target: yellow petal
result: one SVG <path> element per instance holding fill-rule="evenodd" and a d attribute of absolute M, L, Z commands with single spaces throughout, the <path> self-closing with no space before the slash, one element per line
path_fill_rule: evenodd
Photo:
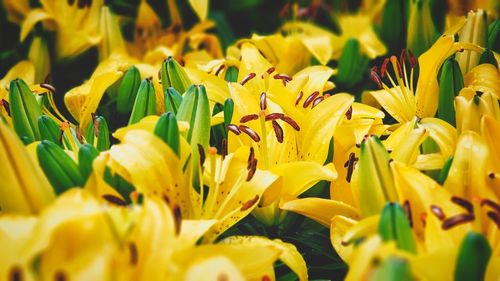
<path fill-rule="evenodd" d="M 279 175 L 283 178 L 283 187 L 282 192 L 288 197 L 294 198 L 300 195 L 313 185 L 321 180 L 332 181 L 337 177 L 337 173 L 333 164 L 329 164 L 324 166 L 315 162 L 296 161 L 288 163 L 280 164 L 272 169 L 273 172 Z"/>
<path fill-rule="evenodd" d="M 11 81 L 17 78 L 22 79 L 28 84 L 26 85 L 31 85 L 34 83 L 35 73 L 35 68 L 32 62 L 27 60 L 23 60 L 14 65 L 0 81 L 0 99 L 4 99 L 9 101 L 8 93 L 9 87 Z"/>
<path fill-rule="evenodd" d="M 53 21 L 54 19 L 53 15 L 52 15 L 48 13 L 42 9 L 38 8 L 31 10 L 24 20 L 21 27 L 20 38 L 20 42 L 24 41 L 30 32 L 37 23 L 41 21 Z"/>
<path fill-rule="evenodd" d="M 187 280 L 191 281 L 200 280 L 214 281 L 227 280 L 241 281 L 245 280 L 240 271 L 232 261 L 226 257 L 222 255 L 218 256 L 210 257 L 205 260 L 200 260 L 192 263 L 192 264 L 186 271 L 182 280 Z"/>
<path fill-rule="evenodd" d="M 0 121 L 0 160 L 2 164 L 2 169 L 0 169 L 0 204 L 2 212 L 37 213 L 54 200 L 55 196 L 53 189 L 42 171 L 29 154 L 17 135 L 7 125 Z"/>
<path fill-rule="evenodd" d="M 185 68 L 186 72 L 191 80 L 195 84 L 201 84 L 205 85 L 208 97 L 210 101 L 222 104 L 224 104 L 225 100 L 230 97 L 228 83 L 224 80 L 216 76 L 197 69 L 191 68 Z"/>
<path fill-rule="evenodd" d="M 320 223 L 326 227 L 329 227 L 333 218 L 339 215 L 354 219 L 355 220 L 359 220 L 360 216 L 358 211 L 352 207 L 342 202 L 327 199 L 319 198 L 305 198 L 293 200 L 286 202 L 280 206 L 281 209 L 295 212 L 301 214 L 314 220 Z"/>
<path fill-rule="evenodd" d="M 306 114 L 305 119 L 305 123 L 300 131 L 300 137 L 301 137 L 299 153 L 299 159 L 304 160 L 310 160 L 323 163 L 327 157 L 328 149 L 330 141 L 348 109 L 354 100 L 354 97 L 348 94 L 336 94 L 327 98 Z"/>
<path fill-rule="evenodd" d="M 279 239 L 270 240 L 270 239 L 264 237 L 252 236 L 232 236 L 222 241 L 222 243 L 226 243 L 230 245 L 253 245 L 256 247 L 270 247 L 279 249 L 280 251 L 279 259 L 291 269 L 296 273 L 300 280 L 308 280 L 307 267 L 305 262 L 303 258 L 299 252 L 293 244 L 288 243 L 284 242 Z"/>
<path fill-rule="evenodd" d="M 434 140 L 440 148 L 440 153 L 444 156 L 449 156 L 453 155 L 456 144 L 457 134 L 456 129 L 448 123 L 440 119 L 436 118 L 423 118 L 418 125 L 425 128 L 425 129 L 429 130 L 429 134 L 430 138 Z"/>
<path fill-rule="evenodd" d="M 453 194 L 465 198 L 472 198 L 476 197 L 483 198 L 488 198 L 496 201 L 496 196 L 491 189 L 487 188 L 486 179 L 488 158 L 490 154 L 487 144 L 477 133 L 471 131 L 467 131 L 462 134 L 458 140 L 457 148 L 448 175 L 443 187 Z"/>
<path fill-rule="evenodd" d="M 342 259 L 343 261 L 347 262 L 350 258 L 353 248 L 353 244 L 347 245 L 343 242 L 343 238 L 349 229 L 351 229 L 358 221 L 340 215 L 338 216 L 334 216 L 331 221 L 330 230 L 330 239 L 333 247 L 337 253 Z"/>
<path fill-rule="evenodd" d="M 208 12 L 208 4 L 209 6 L 208 0 L 189 0 L 189 2 L 192 7 L 201 21 L 203 21 L 206 19 Z"/>

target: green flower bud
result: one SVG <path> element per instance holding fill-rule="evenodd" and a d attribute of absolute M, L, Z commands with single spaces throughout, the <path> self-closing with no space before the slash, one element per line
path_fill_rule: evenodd
<path fill-rule="evenodd" d="M 36 140 L 40 140 L 40 134 L 38 124 L 38 119 L 42 114 L 41 109 L 34 95 L 24 81 L 20 79 L 17 79 L 10 82 L 9 93 L 10 109 L 12 120 L 16 132 L 26 145 Z"/>
<path fill-rule="evenodd" d="M 141 83 L 135 100 L 131 115 L 129 121 L 129 125 L 139 122 L 143 117 L 156 114 L 156 99 L 154 87 L 152 81 L 149 79 L 144 79 Z"/>
<path fill-rule="evenodd" d="M 161 73 L 161 80 L 164 93 L 169 87 L 172 87 L 180 93 L 184 94 L 188 87 L 192 84 L 187 74 L 180 64 L 172 57 L 168 57 L 162 64 Z"/>
<path fill-rule="evenodd" d="M 132 109 L 141 82 L 139 70 L 135 66 L 131 66 L 124 75 L 122 79 L 118 89 L 117 100 L 117 108 L 118 112 L 125 114 L 130 113 Z"/>
<path fill-rule="evenodd" d="M 60 194 L 72 187 L 82 187 L 84 183 L 83 178 L 78 167 L 71 157 L 60 147 L 51 141 L 43 140 L 37 145 L 37 154 L 40 166 L 54 189 L 56 194 Z"/>

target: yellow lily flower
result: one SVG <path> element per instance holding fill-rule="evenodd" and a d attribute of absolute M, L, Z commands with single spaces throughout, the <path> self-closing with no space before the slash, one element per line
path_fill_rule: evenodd
<path fill-rule="evenodd" d="M 23 213 L 27 214 L 40 212 L 42 208 L 51 203 L 55 196 L 52 187 L 38 165 L 34 161 L 16 134 L 0 120 L 0 159 L 4 165 L 0 172 L 0 192 L 3 196 L 0 196 L 1 213 Z"/>
<path fill-rule="evenodd" d="M 30 10 L 24 19 L 21 26 L 20 40 L 24 41 L 28 35 L 37 23 L 42 22 L 46 29 L 57 32 L 56 49 L 56 54 L 59 59 L 65 59 L 79 55 L 89 48 L 98 44 L 101 39 L 99 29 L 99 19 L 101 8 L 104 5 L 102 0 L 83 2 L 85 1 L 65 1 L 41 0 L 41 7 Z"/>
<path fill-rule="evenodd" d="M 0 243 L 12 251 L 13 255 L 3 256 L 0 271 L 2 275 L 17 278 L 25 277 L 31 279 L 62 278 L 76 280 L 84 280 L 88 278 L 103 280 L 147 280 L 151 278 L 163 280 L 189 280 L 190 276 L 210 273 L 214 269 L 207 267 L 206 262 L 219 268 L 215 278 L 222 278 L 236 276 L 246 280 L 259 280 L 267 275 L 270 281 L 274 279 L 273 263 L 279 258 L 296 271 L 301 280 L 306 280 L 307 276 L 305 264 L 293 245 L 277 240 L 268 240 L 264 238 L 235 237 L 224 241 L 220 244 L 196 246 L 196 242 L 213 223 L 213 221 L 180 221 L 165 202 L 155 197 L 146 197 L 141 205 L 134 205 L 129 208 L 102 204 L 88 193 L 80 189 L 72 189 L 62 195 L 38 217 L 28 216 L 0 216 Z M 38 269 L 34 270 L 31 263 L 35 257 L 40 261 Z M 220 267 L 229 263 L 230 267 Z"/>
<path fill-rule="evenodd" d="M 93 165 L 100 165 L 104 163 L 111 169 L 112 173 L 116 173 L 132 184 L 138 192 L 148 195 L 155 194 L 169 200 L 174 212 L 178 212 L 185 219 L 213 219 L 217 220 L 204 237 L 204 241 L 212 241 L 226 230 L 251 212 L 257 205 L 265 190 L 279 178 L 270 172 L 257 169 L 253 166 L 249 168 L 248 161 L 251 151 L 247 148 L 242 148 L 224 157 L 216 156 L 213 148 L 209 149 L 209 154 L 205 163 L 203 182 L 208 186 L 208 195 L 204 195 L 204 190 L 196 191 L 191 185 L 191 169 L 199 169 L 198 163 L 190 163 L 184 172 L 182 168 L 187 164 L 182 161 L 184 157 L 178 158 L 172 150 L 162 141 L 151 133 L 144 130 L 130 130 L 123 135 L 121 144 L 112 146 L 109 151 L 101 153 Z M 185 146 L 181 148 L 181 154 L 189 154 L 190 149 Z M 97 171 L 102 171 L 105 169 L 95 166 Z M 94 174 L 98 178 L 102 179 L 102 175 Z"/>

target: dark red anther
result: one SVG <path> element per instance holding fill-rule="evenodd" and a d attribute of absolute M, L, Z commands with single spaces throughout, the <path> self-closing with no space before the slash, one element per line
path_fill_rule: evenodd
<path fill-rule="evenodd" d="M 345 115 L 347 119 L 347 120 L 351 120 L 352 116 L 353 109 L 351 105 L 347 111 L 346 111 Z"/>
<path fill-rule="evenodd" d="M 313 108 L 319 104 L 319 103 L 323 101 L 324 97 L 323 96 L 319 96 L 317 97 L 313 100 L 311 108 Z"/>
<path fill-rule="evenodd" d="M 263 110 L 267 109 L 267 94 L 264 92 L 262 92 L 260 96 L 260 109 Z"/>
<path fill-rule="evenodd" d="M 118 197 L 114 195 L 108 194 L 104 194 L 106 195 L 102 195 L 102 198 L 111 203 L 118 206 L 125 206 L 128 204 L 125 201 Z"/>
<path fill-rule="evenodd" d="M 377 67 L 375 66 L 371 69 L 370 74 L 370 79 L 375 83 L 378 85 L 379 89 L 381 89 L 383 88 L 383 84 L 381 78 L 377 72 Z"/>
<path fill-rule="evenodd" d="M 275 70 L 275 67 L 270 67 L 270 68 L 266 70 L 267 75 L 268 74 L 272 74 Z"/>
<path fill-rule="evenodd" d="M 227 129 L 237 135 L 240 135 L 241 133 L 241 132 L 238 127 L 238 126 L 233 124 L 229 124 L 225 127 L 227 127 Z"/>
<path fill-rule="evenodd" d="M 272 125 L 277 139 L 279 143 L 283 143 L 284 137 L 283 129 L 281 127 L 275 120 L 272 120 Z"/>
<path fill-rule="evenodd" d="M 253 120 L 257 120 L 259 117 L 259 115 L 255 114 L 251 114 L 243 116 L 240 119 L 240 123 L 245 123 Z"/>
<path fill-rule="evenodd" d="M 496 203 L 493 201 L 489 199 L 482 199 L 480 205 L 483 206 L 485 205 L 491 207 L 493 209 L 498 213 L 500 213 L 500 204 Z"/>
<path fill-rule="evenodd" d="M 287 116 L 285 116 L 281 118 L 280 119 L 287 123 L 291 126 L 297 131 L 300 131 L 300 128 L 298 124 L 291 118 Z"/>
<path fill-rule="evenodd" d="M 487 213 L 488 218 L 489 218 L 496 224 L 497 228 L 500 228 L 500 214 L 498 212 L 490 211 L 488 212 Z"/>
<path fill-rule="evenodd" d="M 445 213 L 444 212 L 440 207 L 435 205 L 431 205 L 430 208 L 431 212 L 440 220 L 443 221 L 446 217 Z"/>
<path fill-rule="evenodd" d="M 41 87 L 50 91 L 53 93 L 57 92 L 56 91 L 55 87 L 47 83 L 44 83 L 40 84 L 40 86 Z"/>
<path fill-rule="evenodd" d="M 3 99 L 1 100 L 0 101 L 0 106 L 3 106 L 9 116 L 11 116 L 10 107 L 9 103 L 4 99 Z"/>
<path fill-rule="evenodd" d="M 265 121 L 280 119 L 282 119 L 285 115 L 282 113 L 272 113 L 265 116 Z"/>
<path fill-rule="evenodd" d="M 407 216 L 410 226 L 411 227 L 413 227 L 413 222 L 412 217 L 411 206 L 409 200 L 405 200 L 405 202 L 403 204 L 403 209 L 405 212 Z"/>
<path fill-rule="evenodd" d="M 316 91 L 314 92 L 306 98 L 306 99 L 303 104 L 303 108 L 307 108 L 319 94 L 319 93 L 320 92 Z"/>
<path fill-rule="evenodd" d="M 390 59 L 389 58 L 385 58 L 381 66 L 380 72 L 380 76 L 383 78 L 384 78 L 387 70 L 387 66 L 390 61 Z"/>
<path fill-rule="evenodd" d="M 303 97 L 303 93 L 304 92 L 300 91 L 297 97 L 295 102 L 295 106 L 297 106 L 302 98 Z"/>
<path fill-rule="evenodd" d="M 246 180 L 247 182 L 251 180 L 253 177 L 256 171 L 257 163 L 257 159 L 255 158 L 253 158 L 249 166 L 248 171 L 247 177 Z"/>
<path fill-rule="evenodd" d="M 250 169 L 253 163 L 254 158 L 255 160 L 255 155 L 254 148 L 252 147 L 250 147 L 250 151 L 249 156 L 247 162 L 247 169 Z"/>
<path fill-rule="evenodd" d="M 418 63 L 418 60 L 417 59 L 411 51 L 411 50 L 408 49 L 408 54 L 411 68 L 415 68 Z"/>
<path fill-rule="evenodd" d="M 280 74 L 278 73 L 273 76 L 274 79 L 277 79 L 282 80 L 284 86 L 286 86 L 287 83 L 293 79 L 289 76 L 285 74 Z"/>
<path fill-rule="evenodd" d="M 247 135 L 253 140 L 256 142 L 259 142 L 260 140 L 260 136 L 254 131 L 250 128 L 244 125 L 239 125 L 239 130 Z"/>
<path fill-rule="evenodd" d="M 221 64 L 218 68 L 215 73 L 215 76 L 218 76 L 221 71 L 225 68 L 225 65 L 223 64 Z"/>
<path fill-rule="evenodd" d="M 240 83 L 241 85 L 245 85 L 248 81 L 255 77 L 257 75 L 254 73 L 250 73 L 245 77 L 244 77 Z"/>
<path fill-rule="evenodd" d="M 469 201 L 465 199 L 461 198 L 457 196 L 452 196 L 451 201 L 456 204 L 462 207 L 467 210 L 468 213 L 472 214 L 474 209 L 473 206 L 473 204 Z"/>
<path fill-rule="evenodd" d="M 259 195 L 255 195 L 255 197 L 251 199 L 246 202 L 243 203 L 241 208 L 240 211 L 244 211 L 249 209 L 257 203 L 259 199 Z"/>
<path fill-rule="evenodd" d="M 349 158 L 343 166 L 347 168 L 346 181 L 350 183 L 354 169 L 354 167 L 359 158 L 355 157 L 355 153 L 350 153 Z"/>
<path fill-rule="evenodd" d="M 475 217 L 474 216 L 473 214 L 459 214 L 448 218 L 442 222 L 442 229 L 447 230 L 456 226 L 469 222 L 473 221 Z"/>

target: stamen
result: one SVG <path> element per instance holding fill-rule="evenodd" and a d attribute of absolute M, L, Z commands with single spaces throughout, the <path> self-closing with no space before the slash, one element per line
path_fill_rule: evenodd
<path fill-rule="evenodd" d="M 319 93 L 320 92 L 316 91 L 314 92 L 306 98 L 306 99 L 303 104 L 303 108 L 307 108 L 319 94 Z"/>
<path fill-rule="evenodd" d="M 460 214 L 453 216 L 443 221 L 442 225 L 442 229 L 447 230 L 454 227 L 474 220 L 474 215 L 472 214 Z"/>
<path fill-rule="evenodd" d="M 257 164 L 257 160 L 258 159 L 254 158 L 253 159 L 251 162 L 250 169 L 249 167 L 248 172 L 246 180 L 247 182 L 251 180 L 253 177 L 256 171 Z"/>
<path fill-rule="evenodd" d="M 297 97 L 295 102 L 295 106 L 297 106 L 302 98 L 303 97 L 303 93 L 304 92 L 300 91 Z"/>
<path fill-rule="evenodd" d="M 413 222 L 412 217 L 411 206 L 409 200 L 405 200 L 405 202 L 403 204 L 403 209 L 405 212 L 407 216 L 409 223 L 410 227 L 413 227 Z"/>
<path fill-rule="evenodd" d="M 480 206 L 484 206 L 485 205 L 490 207 L 496 211 L 498 213 L 500 213 L 500 204 L 496 203 L 493 201 L 489 199 L 483 199 L 480 204 Z"/>
<path fill-rule="evenodd" d="M 287 123 L 291 126 L 297 131 L 300 131 L 300 127 L 299 126 L 292 118 L 287 116 L 284 116 L 281 118 L 280 119 Z"/>
<path fill-rule="evenodd" d="M 387 64 L 388 64 L 390 60 L 389 58 L 385 58 L 381 66 L 380 72 L 380 76 L 383 78 L 384 78 L 387 70 Z"/>
<path fill-rule="evenodd" d="M 445 213 L 444 212 L 440 207 L 435 205 L 431 205 L 430 208 L 431 212 L 440 220 L 443 221 L 446 217 Z"/>
<path fill-rule="evenodd" d="M 265 73 L 261 75 L 261 77 L 263 80 L 265 76 L 268 75 L 272 74 L 275 70 L 275 67 L 269 67 L 271 68 L 267 69 Z"/>
<path fill-rule="evenodd" d="M 272 77 L 275 79 L 282 80 L 283 85 L 286 86 L 287 83 L 293 79 L 289 76 L 285 74 L 276 74 Z"/>
<path fill-rule="evenodd" d="M 323 96 L 318 96 L 320 97 L 315 98 L 312 103 L 312 107 L 310 108 L 313 108 L 317 105 L 322 101 L 323 101 Z"/>
<path fill-rule="evenodd" d="M 345 115 L 347 119 L 347 120 L 351 120 L 352 116 L 353 109 L 351 105 L 347 111 L 346 111 Z"/>
<path fill-rule="evenodd" d="M 370 74 L 370 79 L 375 83 L 378 85 L 379 89 L 381 89 L 383 88 L 383 84 L 380 76 L 378 75 L 377 71 L 377 67 L 375 66 L 371 69 Z"/>
<path fill-rule="evenodd" d="M 52 86 L 52 85 L 45 83 L 41 83 L 40 86 L 41 87 L 46 89 L 52 92 L 53 93 L 57 92 L 56 91 L 55 87 Z"/>
<path fill-rule="evenodd" d="M 280 119 L 284 117 L 285 115 L 282 113 L 272 113 L 265 116 L 265 121 Z"/>
<path fill-rule="evenodd" d="M 242 116 L 240 120 L 240 123 L 244 123 L 254 120 L 256 120 L 260 117 L 256 114 L 250 114 L 248 115 Z"/>
<path fill-rule="evenodd" d="M 347 169 L 346 180 L 349 184 L 350 183 L 354 169 L 354 166 L 359 159 L 356 156 L 355 158 L 355 153 L 350 152 L 352 153 L 349 154 L 349 158 L 348 160 L 344 165 Z"/>
<path fill-rule="evenodd" d="M 272 125 L 277 139 L 279 143 L 283 143 L 284 138 L 283 134 L 284 136 L 283 130 L 279 124 L 274 120 L 272 120 Z"/>
<path fill-rule="evenodd" d="M 127 203 L 120 198 L 116 196 L 110 194 L 101 195 L 103 196 L 101 197 L 110 203 L 111 203 L 118 206 L 127 206 Z"/>
<path fill-rule="evenodd" d="M 138 261 L 138 250 L 136 245 L 134 242 L 130 242 L 128 243 L 128 247 L 130 254 L 130 259 L 129 261 L 131 266 L 137 265 Z"/>
<path fill-rule="evenodd" d="M 223 64 L 221 64 L 218 68 L 215 73 L 215 76 L 218 76 L 220 72 L 224 69 L 225 69 L 225 65 Z"/>
<path fill-rule="evenodd" d="M 6 111 L 9 117 L 10 116 L 11 116 L 10 110 L 10 106 L 8 102 L 4 99 L 3 98 L 0 102 L 0 106 L 2 106 L 3 104 L 3 106 Z"/>
<path fill-rule="evenodd" d="M 233 124 L 228 124 L 226 127 L 228 130 L 232 132 L 236 135 L 240 135 L 241 133 L 241 132 L 238 127 L 237 125 Z"/>
<path fill-rule="evenodd" d="M 249 156 L 247 162 L 247 169 L 250 169 L 253 163 L 254 158 L 255 160 L 255 155 L 254 148 L 252 147 L 250 147 L 250 151 Z"/>
<path fill-rule="evenodd" d="M 201 144 L 197 144 L 198 149 L 200 157 L 199 159 L 200 163 L 199 164 L 202 168 L 203 170 L 203 165 L 205 161 L 206 158 L 205 151 L 202 145 Z"/>
<path fill-rule="evenodd" d="M 457 196 L 453 196 L 451 199 L 452 202 L 462 207 L 467 210 L 468 213 L 473 214 L 473 207 L 472 203 L 465 199 L 461 198 Z"/>
<path fill-rule="evenodd" d="M 259 199 L 259 195 L 256 195 L 255 197 L 251 199 L 246 202 L 243 203 L 241 209 L 240 207 L 240 211 L 244 211 L 249 209 L 257 203 Z"/>
<path fill-rule="evenodd" d="M 488 213 L 487 211 L 487 214 L 488 218 L 489 218 L 496 224 L 497 228 L 500 228 L 500 216 L 498 212 L 489 211 Z"/>
<path fill-rule="evenodd" d="M 262 92 L 260 96 L 260 108 L 261 110 L 265 110 L 267 107 L 267 96 L 265 92 Z"/>
<path fill-rule="evenodd" d="M 253 79 L 256 75 L 255 73 L 250 73 L 245 77 L 244 77 L 240 83 L 241 85 L 245 85 L 249 80 Z"/>
<path fill-rule="evenodd" d="M 259 142 L 260 140 L 260 136 L 254 131 L 250 128 L 244 125 L 241 125 L 238 127 L 240 131 L 246 134 L 256 142 Z"/>
<path fill-rule="evenodd" d="M 418 63 L 418 61 L 416 57 L 414 55 L 411 50 L 408 49 L 408 54 L 411 68 L 415 68 L 415 67 Z"/>
<path fill-rule="evenodd" d="M 399 60 L 401 65 L 405 65 L 406 63 L 406 53 L 407 55 L 406 49 L 402 49 L 402 51 L 401 51 Z"/>

